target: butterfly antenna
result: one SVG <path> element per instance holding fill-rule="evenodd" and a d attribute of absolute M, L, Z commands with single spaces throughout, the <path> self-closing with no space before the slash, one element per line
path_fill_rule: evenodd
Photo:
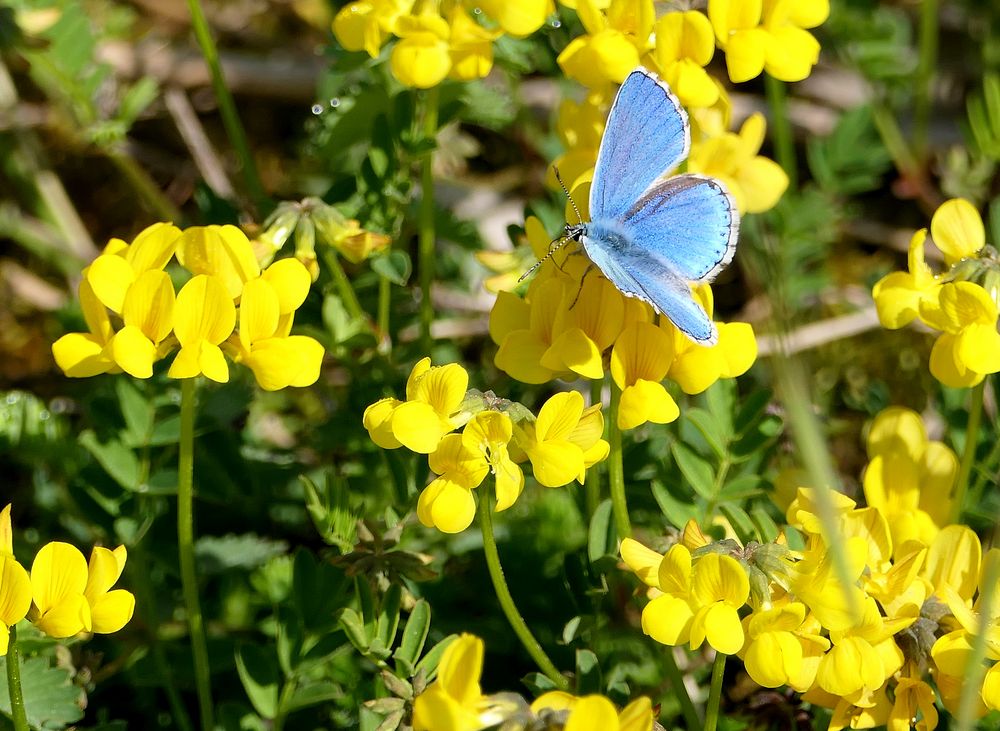
<path fill-rule="evenodd" d="M 525 279 L 555 254 L 560 249 L 574 239 L 568 236 L 563 236 L 550 243 L 549 249 L 545 256 L 540 259 L 533 265 L 518 279 L 518 284 Z"/>
<path fill-rule="evenodd" d="M 562 178 L 557 167 L 553 166 L 554 173 L 556 178 L 567 197 L 577 217 L 577 223 L 582 223 L 583 220 L 579 210 L 574 200 Z"/>

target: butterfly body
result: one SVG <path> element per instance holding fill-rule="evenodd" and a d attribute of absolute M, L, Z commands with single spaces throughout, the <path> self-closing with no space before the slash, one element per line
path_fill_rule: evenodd
<path fill-rule="evenodd" d="M 590 194 L 591 222 L 566 226 L 566 237 L 580 242 L 595 265 L 624 295 L 644 300 L 698 344 L 709 345 L 717 341 L 717 330 L 703 308 L 695 301 L 689 285 L 710 281 L 733 258 L 740 219 L 733 199 L 721 182 L 703 175 L 687 174 L 659 179 L 686 158 L 691 145 L 687 115 L 667 86 L 653 74 L 640 66 L 627 77 L 613 103 L 599 152 Z"/>

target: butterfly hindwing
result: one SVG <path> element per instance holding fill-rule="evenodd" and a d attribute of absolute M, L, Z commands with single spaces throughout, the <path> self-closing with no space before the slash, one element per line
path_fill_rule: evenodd
<path fill-rule="evenodd" d="M 631 72 L 620 88 L 611 109 L 598 155 L 590 195 L 590 210 L 592 218 L 619 218 L 627 212 L 653 182 L 687 156 L 690 145 L 690 132 L 686 113 L 668 87 L 654 74 L 641 67 Z"/>
<path fill-rule="evenodd" d="M 687 174 L 672 177 L 658 183 L 648 190 L 622 218 L 621 223 L 633 243 L 651 258 L 659 260 L 684 279 L 695 282 L 709 281 L 732 260 L 735 249 L 739 223 L 739 215 L 732 198 L 720 181 L 699 175 Z"/>
<path fill-rule="evenodd" d="M 699 344 L 710 345 L 717 341 L 717 330 L 704 309 L 695 301 L 688 282 L 666 262 L 658 258 L 650 257 L 644 249 L 631 240 L 616 221 L 605 220 L 590 222 L 582 239 L 587 255 L 601 271 L 624 295 L 644 300 L 669 319 L 683 333 Z"/>

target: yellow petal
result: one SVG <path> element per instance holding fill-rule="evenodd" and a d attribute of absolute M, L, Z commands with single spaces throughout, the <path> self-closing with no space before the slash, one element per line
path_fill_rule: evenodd
<path fill-rule="evenodd" d="M 542 358 L 551 345 L 544 340 L 533 330 L 524 329 L 511 332 L 504 339 L 494 358 L 495 365 L 517 381 L 528 384 L 542 384 L 554 379 L 556 373 L 540 364 Z"/>
<path fill-rule="evenodd" d="M 725 49 L 727 40 L 732 32 L 757 26 L 761 22 L 762 8 L 762 0 L 708 0 L 708 16 L 720 45 Z"/>
<path fill-rule="evenodd" d="M 539 442 L 566 439 L 580 421 L 584 410 L 583 396 L 577 391 L 569 391 L 555 394 L 547 400 L 540 410 L 535 424 L 536 436 Z"/>
<path fill-rule="evenodd" d="M 172 282 L 166 273 L 156 268 L 141 273 L 129 287 L 123 302 L 122 314 L 125 325 L 137 327 L 153 344 L 158 344 L 169 335 L 173 327 L 173 310 L 175 302 L 175 295 Z"/>
<path fill-rule="evenodd" d="M 627 327 L 616 340 L 611 356 L 611 368 L 612 376 L 619 388 L 623 389 L 641 380 L 659 382 L 667 375 L 675 356 L 673 340 L 661 329 L 649 323 L 635 322 Z"/>
<path fill-rule="evenodd" d="M 664 65 L 663 78 L 686 108 L 709 107 L 717 102 L 720 92 L 718 86 L 709 74 L 693 60 L 685 58 Z"/>
<path fill-rule="evenodd" d="M 412 87 L 426 89 L 437 85 L 446 78 L 451 66 L 451 60 L 447 43 L 437 35 L 431 32 L 420 32 L 408 36 L 399 40 L 393 48 L 390 58 L 390 66 L 394 75 L 402 84 Z"/>
<path fill-rule="evenodd" d="M 213 276 L 199 275 L 188 281 L 177 295 L 174 311 L 174 330 L 178 340 L 182 346 L 194 344 L 203 339 L 214 345 L 221 343 L 231 335 L 235 327 L 236 315 L 235 307 L 221 280 Z"/>
<path fill-rule="evenodd" d="M 8 626 L 12 626 L 24 618 L 30 607 L 32 599 L 32 590 L 30 581 L 27 571 L 14 559 L 13 554 L 0 554 L 0 622 Z M 4 634 L 4 630 L 0 630 L 0 634 Z"/>
<path fill-rule="evenodd" d="M 238 299 L 246 282 L 260 276 L 260 269 L 248 239 L 240 229 L 231 225 L 210 225 L 186 228 L 178 242 L 177 257 L 181 264 L 195 275 L 209 275 L 219 280 L 230 300 Z"/>
<path fill-rule="evenodd" d="M 664 594 L 653 599 L 643 610 L 641 617 L 641 621 L 643 632 L 662 644 L 674 646 L 688 642 L 694 613 L 687 600 Z"/>
<path fill-rule="evenodd" d="M 92 632 L 106 634 L 116 632 L 123 628 L 131 619 L 134 613 L 135 599 L 133 594 L 125 590 L 115 590 L 99 596 L 91 605 L 92 625 Z"/>
<path fill-rule="evenodd" d="M 261 278 L 245 283 L 242 295 L 239 313 L 239 337 L 242 347 L 248 351 L 252 350 L 254 343 L 274 336 L 278 327 L 280 315 L 280 302 L 278 292 L 267 280 Z"/>
<path fill-rule="evenodd" d="M 11 510 L 12 506 L 9 502 L 0 512 L 0 555 L 4 554 L 13 555 L 13 535 L 11 517 Z"/>
<path fill-rule="evenodd" d="M 391 428 L 391 417 L 396 407 L 403 403 L 393 398 L 384 398 L 367 407 L 363 416 L 363 424 L 375 444 L 384 449 L 393 449 L 403 446 L 393 434 Z"/>
<path fill-rule="evenodd" d="M 958 339 L 956 335 L 944 333 L 937 338 L 932 348 L 929 365 L 930 373 L 944 385 L 955 388 L 965 388 L 973 386 L 982 381 L 984 374 L 968 369 L 960 360 L 957 353 Z"/>
<path fill-rule="evenodd" d="M 459 533 L 470 526 L 475 516 L 475 501 L 470 490 L 444 478 L 439 478 L 442 484 L 440 490 L 433 501 L 428 507 L 427 512 L 429 513 L 432 525 L 444 533 Z"/>
<path fill-rule="evenodd" d="M 665 13 L 657 22 L 655 27 L 656 41 L 656 55 L 661 65 L 688 58 L 700 67 L 708 64 L 714 53 L 715 45 L 712 26 L 708 18 L 702 13 L 695 11 Z"/>
<path fill-rule="evenodd" d="M 372 17 L 374 10 L 372 2 L 354 2 L 342 7 L 333 20 L 333 29 L 336 39 L 345 50 L 352 51 L 358 51 L 365 50 L 366 46 L 365 40 L 368 27 L 374 25 L 377 33 L 379 27 Z M 378 44 L 381 45 L 381 36 Z M 378 56 L 376 51 L 373 57 Z"/>
<path fill-rule="evenodd" d="M 68 596 L 82 595 L 87 585 L 88 575 L 87 563 L 82 553 L 72 545 L 61 542 L 50 542 L 39 549 L 32 564 L 31 573 L 31 580 L 33 599 L 39 610 L 44 613 Z"/>
<path fill-rule="evenodd" d="M 398 406 L 394 411 L 391 418 L 391 426 L 393 434 L 399 442 L 414 452 L 425 454 L 433 452 L 446 432 L 442 426 L 441 421 L 433 407 L 429 404 L 417 401 L 408 401 Z"/>
<path fill-rule="evenodd" d="M 137 235 L 130 246 L 124 250 L 124 257 L 137 275 L 149 270 L 162 270 L 174 254 L 181 235 L 181 230 L 169 223 L 157 223 L 148 227 Z"/>
<path fill-rule="evenodd" d="M 599 695 L 592 695 L 579 698 L 571 711 L 564 727 L 565 731 L 611 731 L 619 728 L 618 716 L 614 706 L 607 698 Z"/>
<path fill-rule="evenodd" d="M 542 485 L 548 487 L 559 487 L 567 484 L 577 478 L 583 468 L 583 452 L 578 446 L 567 441 L 552 441 L 539 443 L 526 450 L 531 461 L 534 477 Z"/>
<path fill-rule="evenodd" d="M 1000 371 L 1000 335 L 997 331 L 996 324 L 973 323 L 965 328 L 958 336 L 956 351 L 958 357 L 963 365 L 970 370 L 982 374 L 988 374 Z"/>
<path fill-rule="evenodd" d="M 84 631 L 90 631 L 92 626 L 90 607 L 83 594 L 66 594 L 60 602 L 42 614 L 34 623 L 39 630 L 54 638 L 67 638 Z"/>
<path fill-rule="evenodd" d="M 631 386 L 625 388 L 621 396 L 618 413 L 618 425 L 620 429 L 633 429 L 647 422 L 662 424 L 669 423 L 677 419 L 679 415 L 679 408 L 662 384 L 644 380 L 640 380 Z"/>
<path fill-rule="evenodd" d="M 777 163 L 765 157 L 757 156 L 750 159 L 738 168 L 735 179 L 742 193 L 743 208 L 740 212 L 757 213 L 767 211 L 774 207 L 787 189 L 789 182 L 787 175 Z"/>
<path fill-rule="evenodd" d="M 484 642 L 474 635 L 464 633 L 447 646 L 440 659 L 437 682 L 443 690 L 461 705 L 472 705 L 482 697 L 479 681 L 482 672 L 484 652 Z"/>
<path fill-rule="evenodd" d="M 59 338 L 52 346 L 53 356 L 58 366 L 67 376 L 76 378 L 83 377 L 89 377 L 108 372 L 111 368 L 115 367 L 115 363 L 105 349 L 105 345 L 95 335 L 80 333 L 70 333 Z"/>
<path fill-rule="evenodd" d="M 662 559 L 662 555 L 631 538 L 624 538 L 621 543 L 619 549 L 622 560 L 643 582 L 650 586 L 659 587 L 658 570 Z"/>
<path fill-rule="evenodd" d="M 931 227 L 931 235 L 934 242 L 945 255 L 947 263 L 951 264 L 967 257 L 973 257 L 985 244 L 985 231 L 983 221 L 975 207 L 967 199 L 958 198 L 947 201 L 936 210 L 932 218 Z"/>
<path fill-rule="evenodd" d="M 561 333 L 541 357 L 540 365 L 549 371 L 554 372 L 572 371 L 585 378 L 596 380 L 603 378 L 604 373 L 603 369 L 601 352 L 596 344 L 582 329 L 574 327 Z"/>
<path fill-rule="evenodd" d="M 650 698 L 643 696 L 633 700 L 620 712 L 618 722 L 620 731 L 652 731 L 654 714 Z"/>
<path fill-rule="evenodd" d="M 137 378 L 150 378 L 153 372 L 152 366 L 157 356 L 157 348 L 138 327 L 126 326 L 113 337 L 111 344 L 111 353 L 116 364 L 124 371 Z"/>
<path fill-rule="evenodd" d="M 726 61 L 730 80 L 735 83 L 747 81 L 758 76 L 764 70 L 766 48 L 769 41 L 768 34 L 762 29 L 756 28 L 745 30 L 738 30 L 730 36 L 726 45 Z"/>
<path fill-rule="evenodd" d="M 136 274 L 129 263 L 122 256 L 103 254 L 93 261 L 86 270 L 86 279 L 98 300 L 109 309 L 117 313 L 121 312 L 129 285 L 134 281 Z"/>
<path fill-rule="evenodd" d="M 518 330 L 527 330 L 530 320 L 530 305 L 512 292 L 502 291 L 497 293 L 497 298 L 491 310 L 489 321 L 489 330 L 491 338 L 495 344 L 500 345 L 509 334 Z"/>
<path fill-rule="evenodd" d="M 718 345 L 708 347 L 695 345 L 675 358 L 668 373 L 669 378 L 678 384 L 685 393 L 692 394 L 701 393 L 718 380 L 727 366 L 726 361 Z"/>
<path fill-rule="evenodd" d="M 286 314 L 297 309 L 304 303 L 312 283 L 312 278 L 306 268 L 297 258 L 285 258 L 273 263 L 262 273 L 261 278 L 273 287 L 278 296 L 280 313 Z"/>
<path fill-rule="evenodd" d="M 89 601 L 93 601 L 99 596 L 109 591 L 120 577 L 127 559 L 127 550 L 124 545 L 112 550 L 101 547 L 94 547 L 88 565 L 88 578 L 84 593 Z"/>
<path fill-rule="evenodd" d="M 724 364 L 720 374 L 722 378 L 735 378 L 745 373 L 753 364 L 757 358 L 758 348 L 752 326 L 748 323 L 736 322 L 732 323 L 718 323 L 717 327 L 719 335 L 718 348 L 723 356 Z"/>
<path fill-rule="evenodd" d="M 808 31 L 792 26 L 782 26 L 770 29 L 766 32 L 770 37 L 765 46 L 765 70 L 774 78 L 789 82 L 800 81 L 808 77 L 814 64 L 819 60 L 820 44 Z"/>

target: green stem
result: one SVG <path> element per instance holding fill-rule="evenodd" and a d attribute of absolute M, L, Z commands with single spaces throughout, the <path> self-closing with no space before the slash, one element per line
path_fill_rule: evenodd
<path fill-rule="evenodd" d="M 20 660 L 16 637 L 16 626 L 12 625 L 9 630 L 9 644 L 6 657 L 7 681 L 10 701 L 13 726 L 16 731 L 29 731 L 21 685 L 20 674 Z"/>
<path fill-rule="evenodd" d="M 922 0 L 919 33 L 919 59 L 915 74 L 915 85 L 913 149 L 918 159 L 925 160 L 928 148 L 928 136 L 932 94 L 932 82 L 938 54 L 938 12 L 939 0 Z"/>
<path fill-rule="evenodd" d="M 986 570 L 982 580 L 978 605 L 977 629 L 971 643 L 972 647 L 965 664 L 965 670 L 956 720 L 956 731 L 971 731 L 976 727 L 977 709 L 980 701 L 987 650 L 987 634 L 990 630 L 991 618 L 994 612 L 997 583 L 1000 578 L 1000 562 L 990 560 L 986 565 Z"/>
<path fill-rule="evenodd" d="M 971 400 L 965 438 L 965 443 L 958 473 L 956 478 L 951 515 L 951 523 L 958 523 L 961 517 L 972 469 L 975 459 L 983 408 L 985 384 L 985 379 L 973 388 L 970 396 Z"/>
<path fill-rule="evenodd" d="M 335 252 L 329 247 L 322 247 L 322 254 L 323 259 L 332 276 L 337 287 L 338 293 L 352 319 L 356 321 L 362 321 L 366 320 L 366 314 L 361 306 L 354 289 Z"/>
<path fill-rule="evenodd" d="M 588 470 L 584 484 L 585 492 L 585 504 L 588 526 L 600 503 L 602 490 L 600 464 L 594 465 Z M 603 403 L 603 380 L 593 380 L 591 384 L 591 405 Z"/>
<path fill-rule="evenodd" d="M 789 188 L 793 190 L 797 188 L 797 169 L 796 154 L 790 120 L 788 115 L 786 87 L 784 82 L 765 74 L 765 91 L 771 113 L 769 122 L 777 160 L 789 179 Z"/>
<path fill-rule="evenodd" d="M 142 201 L 147 205 L 151 213 L 163 221 L 177 223 L 182 221 L 182 213 L 167 196 L 162 193 L 160 189 L 144 170 L 129 156 L 113 150 L 106 150 L 108 157 L 129 183 Z"/>
<path fill-rule="evenodd" d="M 225 81 L 216 46 L 211 34 L 200 0 L 188 0 L 188 6 L 192 21 L 193 29 L 209 70 L 213 89 L 225 129 L 239 161 L 241 173 L 251 198 L 259 209 L 263 209 L 267 206 L 268 200 L 261 181 L 233 98 Z"/>
<path fill-rule="evenodd" d="M 613 381 L 610 388 L 611 395 L 609 411 L 607 421 L 610 450 L 607 463 L 612 510 L 617 531 L 620 539 L 631 537 L 632 533 L 627 505 L 624 478 L 622 439 L 621 431 L 617 422 L 621 391 Z"/>
<path fill-rule="evenodd" d="M 672 648 L 668 648 L 663 655 L 663 667 L 669 681 L 680 704 L 682 714 L 684 717 L 687 728 L 691 731 L 698 728 L 702 725 L 702 721 L 685 685 L 682 673 L 676 663 Z"/>
<path fill-rule="evenodd" d="M 214 725 L 207 646 L 199 599 L 195 566 L 193 512 L 193 459 L 195 412 L 195 379 L 181 379 L 180 434 L 178 472 L 178 488 L 177 531 L 182 588 L 188 619 L 202 731 L 211 731 Z"/>
<path fill-rule="evenodd" d="M 420 306 L 421 342 L 423 352 L 429 355 L 432 343 L 431 330 L 434 314 L 431 291 L 434 280 L 434 263 L 436 252 L 435 216 L 433 169 L 433 151 L 429 151 L 421 158 L 421 196 L 418 229 L 418 261 L 420 276 L 421 299 Z M 423 92 L 423 135 L 425 140 L 432 141 L 437 138 L 439 94 L 437 86 Z"/>
<path fill-rule="evenodd" d="M 298 685 L 294 676 L 285 680 L 279 699 L 275 715 L 271 725 L 271 731 L 282 731 L 286 717 L 288 713 L 287 709 Z"/>
<path fill-rule="evenodd" d="M 723 679 L 726 660 L 727 655 L 717 651 L 713 665 L 709 695 L 706 706 L 704 731 L 715 731 L 719 717 L 721 701 Z"/>
<path fill-rule="evenodd" d="M 491 502 L 489 492 L 481 488 L 478 504 L 478 512 L 488 570 L 500 605 L 511 626 L 525 648 L 543 673 L 561 690 L 567 690 L 569 686 L 567 679 L 560 673 L 531 632 L 517 608 L 510 592 L 503 572 L 493 531 Z"/>
<path fill-rule="evenodd" d="M 379 351 L 386 355 L 390 354 L 392 347 L 392 342 L 389 331 L 390 325 L 391 291 L 392 284 L 388 278 L 379 276 L 377 322 Z"/>

